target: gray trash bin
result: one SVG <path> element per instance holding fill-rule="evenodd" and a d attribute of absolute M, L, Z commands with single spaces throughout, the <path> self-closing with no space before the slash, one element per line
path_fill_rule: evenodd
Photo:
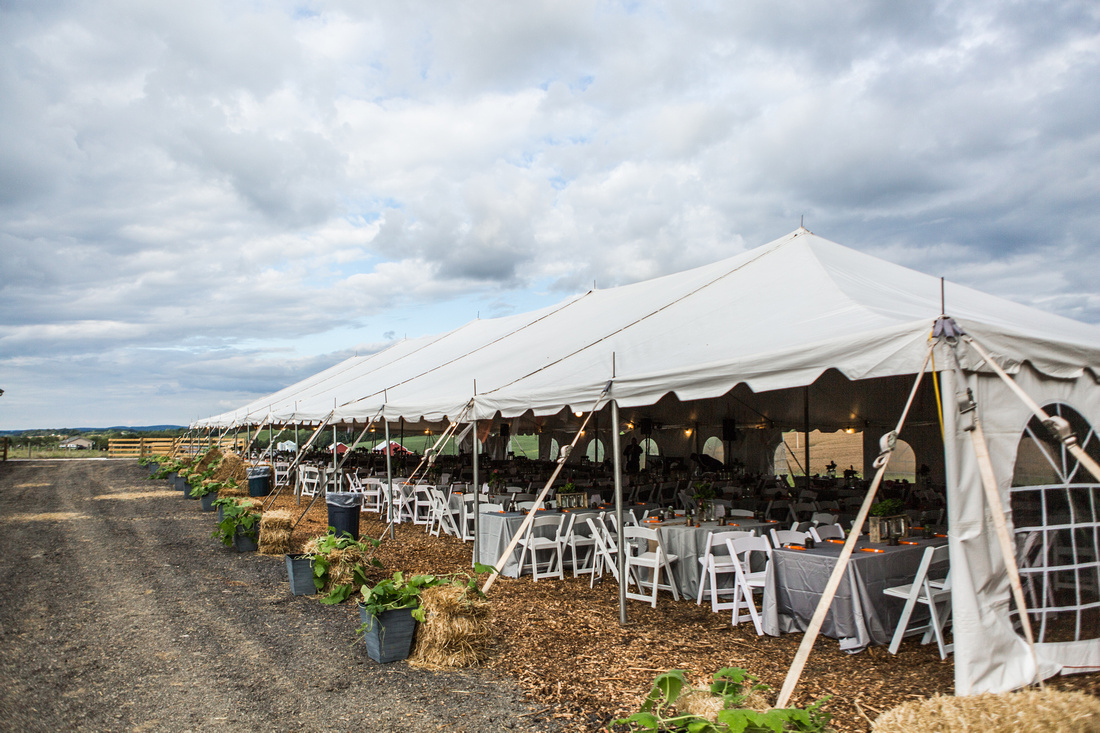
<path fill-rule="evenodd" d="M 271 490 L 271 468 L 268 466 L 253 467 L 248 469 L 249 496 L 254 497 L 260 497 L 267 496 Z"/>
<path fill-rule="evenodd" d="M 343 536 L 345 532 L 351 535 L 353 539 L 359 540 L 359 523 L 362 500 L 361 494 L 350 492 L 331 492 L 326 494 L 326 499 L 329 526 L 333 528 L 337 537 Z"/>

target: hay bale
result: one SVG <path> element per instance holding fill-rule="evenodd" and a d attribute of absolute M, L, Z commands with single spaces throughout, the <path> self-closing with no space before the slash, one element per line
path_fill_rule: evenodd
<path fill-rule="evenodd" d="M 258 548 L 259 553 L 267 555 L 281 555 L 289 552 L 292 532 L 292 522 L 290 512 L 285 510 L 273 510 L 263 513 L 261 518 Z"/>
<path fill-rule="evenodd" d="M 1094 733 L 1100 730 L 1100 699 L 1080 692 L 1066 692 L 1045 688 L 998 694 L 985 694 L 961 697 L 935 695 L 927 699 L 910 701 L 885 712 L 873 723 L 872 733 L 899 733 L 918 730 L 928 733 L 956 733 L 980 731 L 984 733 Z"/>
<path fill-rule="evenodd" d="M 247 479 L 247 467 L 240 457 L 232 453 L 224 455 L 221 461 L 212 476 L 212 480 L 218 482 L 234 481 L 238 484 L 242 485 L 246 485 Z"/>
<path fill-rule="evenodd" d="M 476 597 L 464 587 L 448 584 L 425 589 L 421 595 L 421 603 L 425 611 L 425 621 L 417 629 L 415 649 L 408 661 L 411 666 L 436 670 L 449 668 L 475 666 L 486 659 L 488 648 L 492 641 L 492 629 L 489 621 L 490 607 L 487 601 Z"/>
<path fill-rule="evenodd" d="M 719 712 L 725 709 L 723 699 L 710 691 L 710 682 L 705 680 L 698 680 L 693 683 L 699 686 L 681 694 L 675 703 L 675 707 L 681 712 L 702 717 L 714 722 Z M 765 712 L 771 708 L 769 700 L 763 695 L 761 690 L 754 689 L 747 693 L 739 708 L 761 712 Z M 746 682 L 746 687 L 751 686 Z"/>
<path fill-rule="evenodd" d="M 205 453 L 197 465 L 192 471 L 192 473 L 202 474 L 212 465 L 223 458 L 223 455 L 217 446 L 213 446 Z"/>
<path fill-rule="evenodd" d="M 218 492 L 218 498 L 242 498 L 248 496 L 247 488 L 243 488 L 238 484 L 232 482 L 221 487 Z"/>

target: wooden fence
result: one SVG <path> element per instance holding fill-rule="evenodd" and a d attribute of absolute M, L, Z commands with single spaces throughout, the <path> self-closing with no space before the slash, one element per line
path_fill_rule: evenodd
<path fill-rule="evenodd" d="M 109 439 L 108 452 L 109 457 L 129 457 L 138 458 L 157 455 L 167 455 L 172 453 L 178 440 L 173 438 L 136 438 L 132 439 Z"/>
<path fill-rule="evenodd" d="M 126 457 L 139 458 L 147 456 L 166 455 L 179 456 L 195 455 L 216 444 L 221 451 L 234 450 L 239 452 L 245 448 L 242 440 L 234 440 L 234 436 L 226 435 L 220 439 L 202 438 L 155 438 L 109 439 L 108 457 Z"/>

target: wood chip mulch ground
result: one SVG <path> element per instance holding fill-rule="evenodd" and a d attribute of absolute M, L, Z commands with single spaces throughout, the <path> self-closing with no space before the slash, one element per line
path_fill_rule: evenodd
<path fill-rule="evenodd" d="M 606 730 L 610 721 L 636 711 L 656 675 L 670 669 L 689 670 L 699 686 L 721 667 L 743 667 L 771 687 L 774 700 L 803 635 L 789 634 L 778 638 L 756 635 L 751 623 L 731 626 L 728 612 L 717 614 L 691 600 L 676 601 L 662 592 L 656 610 L 638 601 L 627 602 L 628 624 L 619 625 L 618 588 L 610 575 L 590 589 L 588 577 L 561 581 L 499 578 L 488 594 L 499 639 L 487 665 L 514 677 L 534 702 L 577 731 Z M 935 644 L 921 646 L 918 636 L 905 642 L 895 657 L 879 646 L 854 655 L 841 651 L 836 640 L 822 637 L 817 642 L 792 702 L 801 706 L 830 695 L 827 707 L 837 732 L 868 731 L 878 714 L 905 701 L 953 691 L 953 657 L 940 661 Z M 446 573 L 470 571 L 473 545 L 448 536 L 430 537 L 421 525 L 395 525 L 395 540 L 388 540 L 387 526 L 370 513 L 362 513 L 361 535 L 386 538 L 376 553 L 388 573 L 393 571 Z M 319 500 L 295 530 L 291 544 L 295 550 L 327 528 L 327 509 Z M 1056 678 L 1047 684 L 1060 689 L 1076 689 L 1100 696 L 1100 673 Z M 290 510 L 295 520 L 306 507 L 293 497 L 281 495 L 273 506 Z"/>

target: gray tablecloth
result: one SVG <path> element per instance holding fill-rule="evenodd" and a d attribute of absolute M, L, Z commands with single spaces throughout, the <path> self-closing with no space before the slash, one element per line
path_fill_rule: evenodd
<path fill-rule="evenodd" d="M 737 531 L 737 530 L 750 531 L 758 535 L 772 527 L 779 527 L 781 524 L 760 522 L 750 518 L 737 520 L 737 525 L 719 526 L 717 522 L 704 523 L 699 527 L 689 527 L 682 524 L 662 524 L 656 525 L 662 545 L 669 554 L 678 556 L 678 561 L 670 566 L 680 592 L 685 598 L 693 599 L 697 597 L 702 567 L 699 560 L 705 553 L 708 534 L 712 532 Z M 720 586 L 727 584 L 728 579 L 719 578 Z M 724 547 L 718 554 L 727 554 Z"/>
<path fill-rule="evenodd" d="M 856 653 L 873 644 L 887 644 L 893 635 L 904 601 L 883 595 L 884 588 L 911 583 L 926 547 L 945 543 L 946 539 L 916 540 L 920 544 L 894 547 L 873 545 L 883 553 L 854 552 L 821 629 L 822 634 L 839 640 L 841 649 Z M 811 550 L 802 551 L 779 549 L 773 551 L 763 596 L 763 625 L 765 633 L 776 636 L 783 632 L 805 631 L 841 551 L 842 545 L 827 544 Z M 860 547 L 871 546 L 861 541 Z"/>
<path fill-rule="evenodd" d="M 488 512 L 480 514 L 479 533 L 479 562 L 488 565 L 495 565 L 504 552 L 515 533 L 520 527 L 526 515 L 520 512 Z M 503 576 L 515 578 L 521 575 L 522 546 L 517 546 L 500 570 Z M 536 530 L 536 536 L 553 537 L 552 528 L 543 527 Z M 560 516 L 561 512 L 547 511 L 538 513 L 552 516 Z"/>

